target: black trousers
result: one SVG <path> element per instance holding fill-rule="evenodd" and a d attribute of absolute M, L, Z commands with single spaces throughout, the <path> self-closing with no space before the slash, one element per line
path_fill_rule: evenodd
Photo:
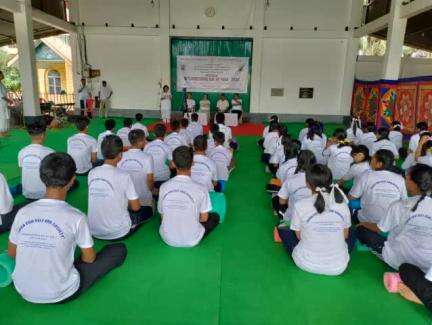
<path fill-rule="evenodd" d="M 80 106 L 81 112 L 81 116 L 84 116 L 85 114 L 86 107 L 85 102 L 84 100 L 80 100 Z M 91 119 L 92 119 L 93 115 L 92 117 L 92 113 L 93 112 L 89 111 L 87 113 L 88 118 Z"/>
<path fill-rule="evenodd" d="M 148 206 L 141 206 L 140 210 L 136 211 L 129 211 L 130 217 L 132 222 L 132 226 L 129 232 L 124 236 L 114 240 L 116 241 L 128 238 L 129 237 L 135 233 L 143 224 L 147 222 L 151 219 L 153 215 L 153 211 L 152 207 Z"/>
<path fill-rule="evenodd" d="M 216 213 L 209 213 L 208 218 L 209 219 L 205 222 L 201 222 L 201 223 L 205 229 L 204 237 L 210 234 L 219 224 L 220 220 L 220 216 Z"/>
<path fill-rule="evenodd" d="M 113 243 L 105 246 L 97 253 L 95 261 L 92 263 L 85 263 L 79 258 L 74 264 L 80 275 L 80 285 L 78 290 L 71 296 L 58 303 L 63 303 L 74 300 L 86 291 L 95 283 L 111 271 L 124 263 L 127 255 L 127 249 L 124 243 Z"/>
<path fill-rule="evenodd" d="M 263 142 L 264 144 L 264 138 L 261 139 L 257 141 L 259 142 L 257 142 L 258 146 L 262 149 L 264 149 Z"/>
<path fill-rule="evenodd" d="M 432 282 L 427 280 L 425 277 L 425 274 L 421 269 L 414 265 L 405 263 L 399 267 L 399 273 L 402 280 L 405 285 L 409 287 L 426 307 L 428 310 L 432 311 Z"/>
<path fill-rule="evenodd" d="M 295 247 L 299 242 L 299 241 L 296 235 L 295 231 L 292 230 L 288 228 L 278 228 L 278 232 L 284 246 L 287 252 L 291 255 Z M 356 236 L 355 238 L 355 233 L 350 227 L 348 237 L 346 241 L 348 247 L 348 251 L 350 254 L 353 250 L 355 246 Z"/>
<path fill-rule="evenodd" d="M 278 214 L 279 218 L 283 219 L 283 214 L 287 209 L 288 205 L 286 204 L 284 205 L 280 204 L 279 200 L 279 196 L 277 195 L 272 198 L 272 204 L 273 208 Z"/>
<path fill-rule="evenodd" d="M 8 213 L 3 215 L 0 215 L 1 224 L 0 227 L 0 234 L 8 231 L 11 229 L 13 222 L 18 211 L 28 203 L 26 201 L 26 203 L 15 205 L 12 210 Z"/>
<path fill-rule="evenodd" d="M 375 252 L 381 254 L 386 240 L 386 238 L 375 232 L 366 228 L 366 227 L 362 226 L 358 226 L 356 229 L 356 235 L 360 242 L 364 245 L 365 245 L 371 249 Z"/>
<path fill-rule="evenodd" d="M 270 160 L 271 156 L 270 154 L 264 153 L 261 156 L 261 161 L 266 164 L 268 164 Z"/>

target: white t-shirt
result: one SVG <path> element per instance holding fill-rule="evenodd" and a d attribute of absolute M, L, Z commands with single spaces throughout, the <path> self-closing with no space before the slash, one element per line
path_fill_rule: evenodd
<path fill-rule="evenodd" d="M 204 113 L 206 113 L 210 112 L 210 106 L 211 104 L 209 100 L 204 100 L 204 99 L 199 102 L 200 107 L 200 111 Z"/>
<path fill-rule="evenodd" d="M 134 184 L 135 189 L 139 197 L 140 202 L 141 206 L 152 206 L 153 202 L 152 194 L 148 186 L 147 179 L 148 175 L 153 173 L 154 168 L 152 156 L 146 153 L 139 149 L 132 148 L 123 154 L 122 158 L 118 165 L 119 168 L 129 173 L 131 177 Z"/>
<path fill-rule="evenodd" d="M 285 149 L 281 142 L 281 139 L 279 139 L 275 152 L 271 155 L 269 163 L 277 165 L 281 165 L 285 160 Z"/>
<path fill-rule="evenodd" d="M 78 98 L 80 101 L 83 100 L 85 101 L 91 97 L 90 91 L 87 85 L 85 85 L 85 86 L 79 89 L 78 92 Z"/>
<path fill-rule="evenodd" d="M 427 165 L 431 167 L 432 167 L 432 156 L 428 154 L 427 155 L 418 157 L 417 159 L 417 163 Z"/>
<path fill-rule="evenodd" d="M 206 213 L 211 211 L 212 207 L 208 191 L 204 187 L 193 181 L 189 176 L 178 175 L 162 185 L 159 193 L 158 210 L 162 217 L 160 229 L 160 234 L 165 243 L 171 246 L 178 247 L 192 247 L 198 244 L 205 233 L 205 229 L 199 221 L 200 213 Z"/>
<path fill-rule="evenodd" d="M 301 142 L 301 149 L 304 150 L 309 150 L 313 152 L 315 156 L 316 160 L 317 163 L 321 164 L 325 164 L 326 160 L 323 155 L 323 152 L 326 146 L 327 140 L 327 138 L 323 133 L 321 137 L 315 134 L 313 140 L 310 139 L 306 137 L 305 136 Z"/>
<path fill-rule="evenodd" d="M 263 145 L 264 147 L 264 153 L 267 154 L 273 155 L 276 151 L 279 144 L 280 139 L 279 132 L 275 131 L 271 131 L 273 132 L 270 132 L 265 136 Z"/>
<path fill-rule="evenodd" d="M 125 236 L 130 230 L 132 225 L 128 207 L 129 200 L 134 200 L 139 198 L 130 175 L 125 171 L 107 164 L 105 164 L 90 171 L 88 178 L 88 214 L 90 230 L 94 237 L 107 240 L 116 239 Z"/>
<path fill-rule="evenodd" d="M 370 165 L 368 161 L 364 161 L 364 162 L 357 163 L 353 163 L 350 167 L 350 168 L 343 178 L 343 180 L 348 181 L 352 179 L 353 179 L 353 184 L 356 184 L 360 178 L 363 173 L 371 171 L 371 169 Z"/>
<path fill-rule="evenodd" d="M 359 142 L 359 144 L 364 145 L 369 149 L 370 154 L 371 154 L 373 149 L 373 145 L 377 139 L 375 133 L 371 132 L 366 132 L 368 133 L 364 133 L 358 136 Z"/>
<path fill-rule="evenodd" d="M 399 131 L 395 131 L 393 130 L 389 132 L 389 140 L 396 146 L 397 150 L 401 149 L 403 145 L 403 134 Z"/>
<path fill-rule="evenodd" d="M 195 110 L 196 102 L 194 99 L 187 99 L 186 102 L 187 108 L 189 111 L 193 111 Z"/>
<path fill-rule="evenodd" d="M 419 142 L 420 140 L 420 133 L 415 133 L 417 134 L 412 135 L 409 142 L 409 151 L 415 153 L 416 150 Z"/>
<path fill-rule="evenodd" d="M 295 263 L 298 267 L 308 272 L 327 275 L 340 275 L 346 268 L 350 259 L 344 234 L 344 230 L 351 226 L 350 214 L 348 205 L 344 203 L 339 204 L 334 202 L 330 204 L 329 194 L 323 193 L 326 203 L 326 209 L 320 215 L 314 207 L 317 195 L 299 201 L 295 204 L 290 228 L 295 231 L 301 231 L 301 240 L 294 249 L 292 256 Z"/>
<path fill-rule="evenodd" d="M 181 129 L 180 128 L 179 135 L 183 137 L 185 142 L 188 144 L 186 145 L 190 145 L 192 144 L 194 139 L 192 135 L 189 131 L 190 130 L 185 129 Z"/>
<path fill-rule="evenodd" d="M 113 135 L 114 133 L 110 130 L 106 130 L 98 135 L 97 144 L 97 159 L 103 160 L 104 158 L 102 152 L 101 146 L 103 141 L 105 137 L 109 135 Z"/>
<path fill-rule="evenodd" d="M 198 122 L 191 121 L 187 129 L 191 135 L 192 139 L 194 140 L 197 136 L 202 135 L 203 135 L 203 129 L 202 125 Z"/>
<path fill-rule="evenodd" d="M 344 177 L 348 172 L 353 161 L 353 159 L 351 156 L 352 146 L 344 146 L 339 148 L 337 144 L 333 144 L 324 150 L 323 154 L 328 160 L 327 165 L 331 171 L 333 176 L 333 180 L 338 180 Z"/>
<path fill-rule="evenodd" d="M 5 177 L 4 177 L 2 173 L 0 173 L 0 225 L 2 225 L 1 215 L 7 214 L 8 213 L 12 211 L 13 207 L 13 198 L 9 189 L 9 187 Z"/>
<path fill-rule="evenodd" d="M 353 143 L 357 145 L 358 143 L 359 145 L 359 140 L 363 134 L 363 131 L 359 128 L 357 128 L 356 133 L 356 135 L 354 135 L 354 132 L 352 128 L 349 128 L 346 130 L 347 134 L 347 140 L 348 140 Z"/>
<path fill-rule="evenodd" d="M 147 127 L 139 122 L 137 122 L 132 125 L 131 130 L 138 129 L 140 129 L 144 131 L 146 139 L 149 135 L 149 133 Z"/>
<path fill-rule="evenodd" d="M 42 161 L 46 156 L 54 152 L 52 149 L 38 144 L 30 144 L 19 151 L 18 156 L 18 165 L 22 171 L 22 185 L 23 189 L 22 191 L 24 196 L 29 199 L 39 199 L 45 197 L 46 187 L 42 182 L 40 178 L 40 173 L 39 169 Z"/>
<path fill-rule="evenodd" d="M 55 303 L 70 297 L 78 290 L 80 283 L 80 276 L 74 265 L 74 254 L 76 246 L 85 249 L 93 247 L 93 240 L 84 214 L 63 201 L 48 199 L 42 199 L 26 206 L 18 211 L 10 233 L 9 240 L 17 246 L 16 265 L 12 276 L 16 290 L 25 300 L 35 303 Z"/>
<path fill-rule="evenodd" d="M 171 149 L 165 142 L 160 139 L 156 139 L 145 145 L 144 152 L 152 156 L 154 165 L 154 177 L 155 181 L 167 181 L 170 177 L 170 170 L 168 164 L 169 161 L 172 161 L 172 153 Z"/>
<path fill-rule="evenodd" d="M 296 158 L 294 158 L 288 160 L 279 166 L 278 171 L 277 169 L 276 177 L 282 182 L 284 182 L 289 175 L 293 175 L 294 174 L 298 164 Z"/>
<path fill-rule="evenodd" d="M 123 127 L 117 131 L 117 135 L 121 138 L 124 147 L 130 147 L 131 145 L 128 137 L 131 130 L 131 128 L 127 127 Z"/>
<path fill-rule="evenodd" d="M 208 189 L 208 191 L 213 191 L 214 187 L 213 182 L 216 182 L 218 180 L 217 173 L 217 168 L 215 162 L 211 159 L 204 155 L 195 154 L 193 159 L 193 163 L 191 171 L 191 179 Z"/>
<path fill-rule="evenodd" d="M 229 107 L 229 103 L 227 99 L 223 100 L 219 99 L 217 102 L 216 106 L 218 111 L 219 112 L 223 113 L 227 111 Z"/>
<path fill-rule="evenodd" d="M 236 99 L 238 100 L 233 99 L 231 100 L 232 110 L 235 111 L 242 111 L 242 99 Z"/>
<path fill-rule="evenodd" d="M 288 200 L 288 208 L 285 213 L 283 217 L 284 220 L 291 220 L 293 212 L 295 203 L 301 200 L 312 196 L 312 192 L 308 187 L 306 183 L 306 177 L 304 172 L 298 172 L 298 173 L 287 176 L 285 181 L 283 183 L 281 188 L 278 193 L 278 196 L 283 199 Z"/>
<path fill-rule="evenodd" d="M 78 133 L 71 137 L 67 139 L 67 153 L 74 159 L 76 166 L 76 173 L 83 174 L 89 171 L 92 167 L 92 160 L 91 162 L 92 153 L 97 153 L 97 148 L 98 148 L 96 139 L 87 134 L 83 133 Z"/>
<path fill-rule="evenodd" d="M 301 141 L 306 137 L 309 130 L 309 128 L 307 127 L 305 128 L 303 128 L 299 133 L 298 140 Z"/>
<path fill-rule="evenodd" d="M 233 156 L 232 152 L 228 149 L 223 146 L 219 145 L 209 151 L 208 156 L 211 159 L 215 162 L 217 170 L 217 176 L 218 180 L 220 180 L 227 181 L 229 177 L 229 171 L 228 169 L 231 163 Z"/>
<path fill-rule="evenodd" d="M 354 185 L 350 192 L 351 196 L 361 199 L 361 205 L 362 209 L 359 212 L 358 217 L 361 222 L 370 222 L 378 224 L 383 217 L 385 216 L 390 204 L 396 201 L 407 198 L 407 192 L 404 178 L 398 174 L 388 171 L 383 170 L 381 171 L 373 171 L 363 174 Z"/>
<path fill-rule="evenodd" d="M 112 90 L 111 86 L 107 84 L 105 87 L 102 85 L 101 84 L 100 91 L 100 100 L 104 100 L 108 99 L 112 92 Z"/>
<path fill-rule="evenodd" d="M 396 160 L 397 159 L 399 158 L 399 153 L 394 143 L 389 140 L 385 139 L 372 143 L 372 148 L 371 155 L 373 155 L 379 150 L 387 150 L 392 152 Z"/>
<path fill-rule="evenodd" d="M 432 264 L 432 199 L 428 197 L 421 201 L 415 212 L 411 211 L 412 207 L 418 202 L 419 197 L 411 197 L 407 199 L 395 202 L 389 207 L 388 212 L 378 225 L 381 231 L 390 232 L 383 248 L 382 254 L 384 261 L 392 267 L 397 270 L 402 263 L 409 263 L 417 266 L 426 272 Z"/>
<path fill-rule="evenodd" d="M 171 149 L 171 151 L 173 151 L 177 148 L 181 146 L 188 146 L 188 144 L 184 136 L 181 135 L 177 132 L 173 132 L 166 136 L 164 141 Z"/>
<path fill-rule="evenodd" d="M 265 138 L 265 137 L 269 132 L 269 126 L 265 126 L 265 127 L 263 131 L 262 137 Z"/>
<path fill-rule="evenodd" d="M 230 127 L 226 126 L 223 124 L 218 124 L 219 128 L 219 132 L 220 132 L 224 133 L 225 137 L 225 144 L 224 142 L 225 147 L 229 147 L 230 142 L 232 139 L 232 131 Z"/>

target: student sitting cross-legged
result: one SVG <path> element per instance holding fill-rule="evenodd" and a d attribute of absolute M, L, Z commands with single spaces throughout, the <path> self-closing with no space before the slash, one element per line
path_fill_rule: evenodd
<path fill-rule="evenodd" d="M 133 182 L 131 176 L 125 171 L 118 168 L 117 166 L 122 157 L 123 144 L 120 138 L 115 135 L 109 135 L 104 138 L 101 146 L 102 152 L 105 159 L 103 165 L 94 169 L 89 173 L 88 182 L 88 213 L 90 230 L 93 236 L 100 239 L 110 240 L 121 239 L 135 232 L 142 224 L 150 219 L 151 215 L 147 209 L 141 208 L 141 204 Z"/>
<path fill-rule="evenodd" d="M 131 145 L 128 137 L 130 132 L 131 132 L 132 124 L 133 122 L 131 118 L 125 118 L 123 121 L 123 127 L 121 128 L 117 131 L 117 135 L 121 138 L 125 149 L 128 149 Z M 146 133 L 143 130 L 144 134 Z"/>
<path fill-rule="evenodd" d="M 121 160 L 118 165 L 120 169 L 124 170 L 129 173 L 131 177 L 140 200 L 141 207 L 145 215 L 152 216 L 153 214 L 153 198 L 152 194 L 154 183 L 154 176 L 153 172 L 154 168 L 153 159 L 150 155 L 142 151 L 146 144 L 146 140 L 144 131 L 140 129 L 135 129 L 129 133 L 128 138 L 131 145 L 130 149 L 126 152 L 124 152 Z"/>
<path fill-rule="evenodd" d="M 353 232 L 349 229 L 351 225 L 350 212 L 347 204 L 348 200 L 338 186 L 332 184 L 332 175 L 330 169 L 326 166 L 318 164 L 310 168 L 306 173 L 306 182 L 313 194 L 311 197 L 296 202 L 293 209 L 291 225 L 289 229 L 284 226 L 278 226 L 279 234 L 286 249 L 298 267 L 308 272 L 326 275 L 339 275 L 347 268 L 350 257 L 349 252 L 353 249 L 355 241 Z"/>
<path fill-rule="evenodd" d="M 208 191 L 219 191 L 220 189 L 217 176 L 217 168 L 215 163 L 213 160 L 206 156 L 207 145 L 207 141 L 205 136 L 202 135 L 195 137 L 193 144 L 194 150 L 193 163 L 191 171 L 191 176 L 193 180 L 208 189 Z"/>
<path fill-rule="evenodd" d="M 11 227 L 15 217 L 19 209 L 25 205 L 14 205 L 14 203 L 12 195 L 6 180 L 2 173 L 0 173 L 0 234 L 9 231 Z"/>
<path fill-rule="evenodd" d="M 45 195 L 46 188 L 40 178 L 39 169 L 41 161 L 49 154 L 55 151 L 43 145 L 45 140 L 46 133 L 46 125 L 43 119 L 41 118 L 27 125 L 27 130 L 31 140 L 31 144 L 20 150 L 18 154 L 18 165 L 22 171 L 22 190 L 23 196 L 30 200 L 35 200 L 43 198 Z"/>
<path fill-rule="evenodd" d="M 165 243 L 171 246 L 178 247 L 190 247 L 195 246 L 219 224 L 220 218 L 218 214 L 213 213 L 209 213 L 212 209 L 209 193 L 206 188 L 192 180 L 191 175 L 191 169 L 193 162 L 193 154 L 192 149 L 185 146 L 181 146 L 173 152 L 173 161 L 177 171 L 177 176 L 164 183 L 160 189 L 158 205 L 158 210 L 161 216 L 160 234 Z"/>
<path fill-rule="evenodd" d="M 16 266 L 12 276 L 16 290 L 26 300 L 33 303 L 59 303 L 69 301 L 76 298 L 87 290 L 97 281 L 113 269 L 123 264 L 127 254 L 126 246 L 120 243 L 105 246 L 98 254 L 93 250 L 93 240 L 84 214 L 64 201 L 68 191 L 74 182 L 76 168 L 73 159 L 65 153 L 52 153 L 43 159 L 40 170 L 40 177 L 46 186 L 46 194 L 44 199 L 34 202 L 19 210 L 10 232 L 8 252 L 11 257 L 16 259 Z M 77 246 L 81 249 L 81 257 L 74 262 L 74 253 Z"/>
<path fill-rule="evenodd" d="M 88 131 L 89 119 L 86 117 L 80 117 L 82 116 L 76 118 L 75 124 L 79 132 L 67 139 L 67 151 L 69 155 L 71 155 L 75 162 L 77 170 L 76 174 L 82 175 L 86 175 L 90 170 L 96 162 L 97 158 L 97 141 L 92 136 L 88 135 Z"/>
<path fill-rule="evenodd" d="M 207 155 L 211 159 L 216 163 L 218 180 L 224 182 L 228 181 L 230 172 L 234 167 L 234 162 L 232 150 L 225 147 L 224 145 L 225 137 L 224 133 L 220 132 L 216 132 L 213 136 L 215 144 L 215 148 L 208 151 Z"/>
<path fill-rule="evenodd" d="M 106 131 L 103 132 L 98 135 L 97 142 L 97 165 L 101 165 L 103 162 L 104 158 L 102 153 L 101 146 L 102 142 L 106 136 L 114 134 L 114 130 L 116 125 L 116 121 L 113 119 L 109 119 L 105 120 L 104 124 Z"/>

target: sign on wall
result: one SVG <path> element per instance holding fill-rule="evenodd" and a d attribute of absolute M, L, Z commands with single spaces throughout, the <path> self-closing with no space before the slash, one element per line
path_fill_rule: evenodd
<path fill-rule="evenodd" d="M 238 93 L 247 93 L 248 89 L 249 63 L 249 57 L 233 57 L 211 56 L 177 56 L 177 89 L 185 89 L 189 92 Z"/>

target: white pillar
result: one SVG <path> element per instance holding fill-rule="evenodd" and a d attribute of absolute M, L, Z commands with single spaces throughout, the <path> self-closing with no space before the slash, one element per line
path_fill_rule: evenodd
<path fill-rule="evenodd" d="M 402 0 L 393 0 L 391 5 L 390 18 L 387 35 L 387 40 L 386 51 L 384 59 L 384 63 L 382 77 L 384 79 L 393 80 L 397 80 L 399 76 L 401 64 L 401 59 L 403 52 L 403 47 L 406 28 L 407 20 L 406 18 L 400 18 L 401 4 Z"/>
<path fill-rule="evenodd" d="M 75 23 L 77 27 L 77 33 L 70 33 L 70 43 L 71 51 L 72 69 L 73 83 L 75 103 L 75 113 L 78 114 L 80 113 L 80 104 L 78 99 L 77 92 L 81 85 L 81 59 L 79 53 L 79 42 L 78 33 L 80 29 L 79 24 L 80 21 L 79 16 L 79 5 L 78 0 L 70 0 L 69 5 L 70 21 Z"/>
<path fill-rule="evenodd" d="M 159 14 L 160 16 L 159 20 L 160 36 L 160 56 L 161 82 L 161 86 L 168 85 L 171 87 L 170 68 L 170 55 L 171 51 L 170 46 L 170 0 L 160 0 L 160 10 Z"/>
<path fill-rule="evenodd" d="M 252 65 L 251 82 L 251 89 L 250 112 L 253 113 L 259 113 L 261 109 L 260 106 L 260 100 L 262 68 L 262 57 L 263 39 L 264 17 L 265 13 L 264 4 L 264 0 L 255 0 L 254 22 L 253 25 L 254 30 L 253 37 Z"/>
<path fill-rule="evenodd" d="M 23 97 L 23 109 L 25 117 L 32 117 L 40 115 L 39 92 L 38 87 L 37 74 L 35 64 L 35 52 L 33 36 L 32 9 L 30 0 L 19 0 L 20 12 L 14 12 L 14 20 L 17 43 L 19 58 L 19 64 Z"/>

